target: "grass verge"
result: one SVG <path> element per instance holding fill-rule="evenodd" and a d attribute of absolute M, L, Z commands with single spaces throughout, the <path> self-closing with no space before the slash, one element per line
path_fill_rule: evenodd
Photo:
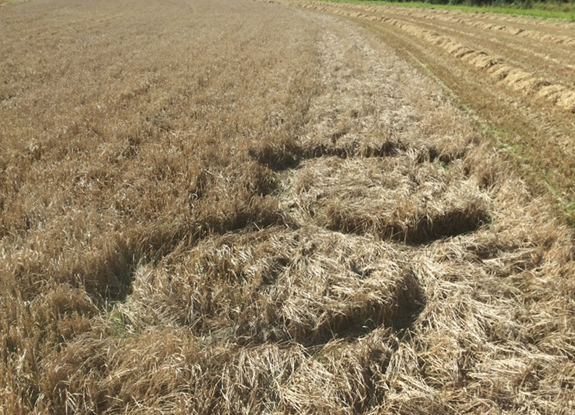
<path fill-rule="evenodd" d="M 510 5 L 505 7 L 495 6 L 479 6 L 457 5 L 444 5 L 421 2 L 395 2 L 381 1 L 359 0 L 325 0 L 332 2 L 338 2 L 368 4 L 387 5 L 391 6 L 423 8 L 445 10 L 456 10 L 473 13 L 494 13 L 546 18 L 554 18 L 575 21 L 575 4 L 564 4 L 532 3 L 530 7 L 516 6 Z"/>

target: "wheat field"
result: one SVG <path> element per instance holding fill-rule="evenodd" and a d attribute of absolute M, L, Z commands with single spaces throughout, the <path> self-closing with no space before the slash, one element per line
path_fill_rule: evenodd
<path fill-rule="evenodd" d="M 35 0 L 0 6 L 0 414 L 575 414 L 575 293 L 573 236 L 548 196 L 535 196 L 515 167 L 494 144 L 493 139 L 434 78 L 405 60 L 383 37 L 345 18 L 283 4 L 238 0 L 105 1 Z"/>
<path fill-rule="evenodd" d="M 388 6 L 375 3 L 292 0 L 273 0 L 274 2 L 330 14 L 362 26 L 379 37 L 400 56 L 438 80 L 461 107 L 466 108 L 479 122 L 482 129 L 488 130 L 502 158 L 509 162 L 527 184 L 533 194 L 551 196 L 557 209 L 571 225 L 575 225 L 575 187 L 572 182 L 575 175 L 574 145 L 575 129 L 575 22 L 531 17 L 439 9 Z"/>

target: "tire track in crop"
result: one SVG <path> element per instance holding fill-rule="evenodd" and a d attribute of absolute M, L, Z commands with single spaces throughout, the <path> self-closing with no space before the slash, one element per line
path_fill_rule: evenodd
<path fill-rule="evenodd" d="M 462 37 L 468 37 L 469 32 L 462 32 L 456 33 L 457 39 L 450 35 L 450 31 L 445 25 L 441 26 L 434 24 L 426 15 L 418 18 L 414 15 L 388 8 L 382 12 L 376 8 L 372 7 L 367 9 L 361 5 L 335 4 L 301 2 L 297 4 L 302 7 L 331 12 L 338 15 L 390 25 L 433 46 L 437 47 L 478 70 L 484 71 L 499 83 L 514 91 L 518 91 L 534 100 L 543 99 L 562 110 L 575 114 L 575 89 L 554 80 L 539 76 L 522 67 L 520 61 L 514 64 L 506 62 L 504 49 L 493 51 L 493 45 L 489 46 L 488 40 L 478 45 L 468 45 L 458 39 Z M 498 42 L 498 49 L 503 49 L 503 42 Z M 547 65 L 546 69 L 552 69 L 553 65 Z M 528 58 L 523 57 L 524 61 L 528 62 Z M 522 51 L 529 50 L 522 47 Z M 532 65 L 528 63 L 527 68 Z"/>
<path fill-rule="evenodd" d="M 447 20 L 435 19 L 431 15 L 421 14 L 407 15 L 400 13 L 399 17 L 412 23 L 439 33 L 445 33 L 448 37 L 456 38 L 468 46 L 478 50 L 485 50 L 504 57 L 507 62 L 512 65 L 522 67 L 535 75 L 545 77 L 556 83 L 569 83 L 575 81 L 573 77 L 573 70 L 575 66 L 573 55 L 575 48 L 566 44 L 557 47 L 546 42 L 545 34 L 539 32 L 535 33 L 536 40 L 526 42 L 518 41 L 515 35 L 511 35 L 502 29 L 492 34 L 484 32 L 491 26 L 484 27 L 480 26 L 462 26 Z M 473 30 L 478 27 L 483 30 Z"/>
<path fill-rule="evenodd" d="M 571 37 L 573 24 L 552 20 L 425 10 L 387 6 L 342 3 L 277 0 L 282 3 L 329 13 L 349 19 L 375 32 L 400 55 L 429 71 L 466 105 L 493 128 L 496 145 L 502 147 L 522 177 L 528 181 L 531 188 L 537 194 L 552 194 L 561 210 L 571 217 L 570 207 L 575 198 L 572 178 L 575 173 L 573 115 L 575 108 L 575 72 L 571 69 L 575 64 L 575 53 L 570 53 L 574 45 L 552 42 L 552 36 L 559 38 Z M 543 35 L 539 40 L 508 34 L 503 30 L 496 30 L 496 26 L 515 25 Z M 458 23 L 460 18 L 487 23 L 472 25 Z"/>
<path fill-rule="evenodd" d="M 545 84 L 566 85 L 568 90 L 570 85 L 575 85 L 574 69 L 575 65 L 575 48 L 568 42 L 556 42 L 563 44 L 552 47 L 546 43 L 547 39 L 543 33 L 536 33 L 537 41 L 521 42 L 502 31 L 493 36 L 469 27 L 464 27 L 445 21 L 433 19 L 431 15 L 423 14 L 406 15 L 400 12 L 391 13 L 404 20 L 433 32 L 443 34 L 448 38 L 443 41 L 453 43 L 455 38 L 466 49 L 464 53 L 471 53 L 471 51 L 482 51 L 497 58 L 503 56 L 497 60 L 513 69 L 520 68 L 532 79 L 541 79 Z M 565 106 L 565 101 L 557 104 L 570 111 L 573 107 Z M 536 92 L 528 88 L 525 92 L 529 94 Z M 453 48 L 448 47 L 447 51 L 453 54 Z M 461 58 L 461 50 L 454 55 Z M 495 76 L 499 79 L 505 81 L 502 77 Z"/>
<path fill-rule="evenodd" d="M 457 26 L 464 27 L 474 27 L 486 31 L 492 31 L 498 34 L 504 33 L 514 36 L 523 37 L 535 40 L 538 43 L 545 43 L 569 45 L 575 45 L 575 37 L 573 37 L 573 24 L 564 24 L 565 30 L 554 33 L 554 29 L 549 29 L 549 24 L 544 28 L 547 30 L 542 30 L 541 25 L 533 24 L 538 20 L 531 18 L 505 18 L 492 14 L 487 17 L 477 13 L 462 13 L 454 11 L 424 10 L 410 9 L 412 10 L 373 7 L 369 9 L 371 13 L 380 14 L 383 10 L 406 17 L 417 18 L 425 18 L 429 21 L 439 21 L 447 23 L 453 23 Z"/>

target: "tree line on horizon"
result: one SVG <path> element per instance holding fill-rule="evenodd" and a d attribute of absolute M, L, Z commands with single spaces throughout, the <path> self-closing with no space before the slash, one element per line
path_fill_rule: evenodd
<path fill-rule="evenodd" d="M 484 6 L 500 6 L 502 7 L 513 6 L 521 8 L 530 8 L 535 4 L 554 4 L 558 5 L 575 4 L 575 0 L 392 0 L 399 2 L 423 2 L 432 4 L 455 5 Z"/>

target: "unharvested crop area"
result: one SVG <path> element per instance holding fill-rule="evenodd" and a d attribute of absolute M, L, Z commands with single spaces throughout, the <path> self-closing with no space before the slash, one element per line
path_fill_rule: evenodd
<path fill-rule="evenodd" d="M 575 290 L 572 231 L 563 226 L 549 200 L 535 197 L 510 163 L 466 111 L 461 111 L 436 80 L 407 63 L 395 50 L 397 36 L 386 38 L 342 17 L 285 5 L 239 0 L 104 1 L 38 0 L 0 7 L 0 414 L 258 414 L 262 413 L 323 414 L 570 414 L 575 412 Z M 549 117 L 568 121 L 569 108 L 548 97 Z M 510 87 L 505 103 L 529 101 Z"/>

